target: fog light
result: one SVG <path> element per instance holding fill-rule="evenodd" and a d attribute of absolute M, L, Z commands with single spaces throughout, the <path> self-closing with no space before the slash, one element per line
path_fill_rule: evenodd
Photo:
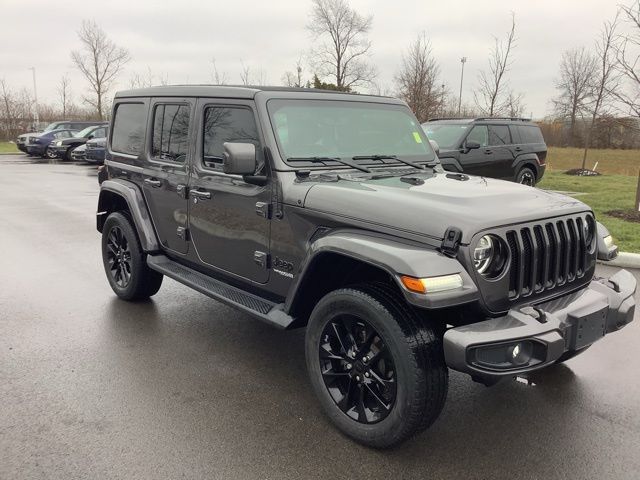
<path fill-rule="evenodd" d="M 531 359 L 532 350 L 532 346 L 531 342 L 521 342 L 516 344 L 509 347 L 507 351 L 510 362 L 514 365 L 523 365 L 528 363 Z"/>
<path fill-rule="evenodd" d="M 545 346 L 539 343 L 525 340 L 518 342 L 479 346 L 472 349 L 470 358 L 471 362 L 479 366 L 487 367 L 494 370 L 514 370 L 522 367 L 535 365 L 541 362 L 545 357 Z"/>

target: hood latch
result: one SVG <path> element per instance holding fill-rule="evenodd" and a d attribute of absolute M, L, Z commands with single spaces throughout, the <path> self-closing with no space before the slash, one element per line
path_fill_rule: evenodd
<path fill-rule="evenodd" d="M 441 253 L 449 257 L 456 257 L 462 237 L 462 232 L 459 228 L 455 227 L 448 227 L 445 233 L 440 249 Z"/>

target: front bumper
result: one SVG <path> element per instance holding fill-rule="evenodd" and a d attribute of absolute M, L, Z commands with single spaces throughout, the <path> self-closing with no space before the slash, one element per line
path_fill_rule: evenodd
<path fill-rule="evenodd" d="M 501 378 L 539 369 L 554 363 L 565 352 L 581 350 L 608 334 L 619 330 L 633 320 L 635 308 L 634 294 L 636 290 L 636 281 L 631 273 L 621 270 L 608 279 L 594 279 L 587 288 L 545 303 L 511 310 L 504 316 L 450 329 L 444 334 L 444 352 L 447 365 L 452 369 L 467 373 L 480 380 L 490 383 Z M 502 362 L 503 358 L 510 359 L 516 345 L 521 345 L 516 352 L 527 349 L 531 355 L 530 361 L 522 362 L 520 357 L 516 363 Z"/>
<path fill-rule="evenodd" d="M 41 144 L 28 144 L 26 148 L 28 154 L 33 155 L 40 156 L 44 155 L 46 148 L 47 147 Z"/>

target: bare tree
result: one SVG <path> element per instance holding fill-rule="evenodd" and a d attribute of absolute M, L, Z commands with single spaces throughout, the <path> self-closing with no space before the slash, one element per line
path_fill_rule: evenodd
<path fill-rule="evenodd" d="M 225 73 L 220 74 L 219 70 L 218 72 L 217 66 L 216 59 L 214 58 L 213 57 L 211 61 L 212 65 L 212 70 L 211 77 L 213 82 L 217 85 L 226 85 L 227 81 L 226 73 Z"/>
<path fill-rule="evenodd" d="M 596 60 L 585 48 L 581 47 L 567 50 L 562 55 L 560 66 L 560 76 L 555 85 L 559 95 L 553 101 L 554 111 L 561 117 L 569 120 L 569 144 L 573 146 L 578 144 L 576 130 L 577 122 L 587 112 L 593 93 L 594 78 L 596 74 Z"/>
<path fill-rule="evenodd" d="M 67 118 L 68 108 L 70 101 L 71 94 L 70 93 L 70 82 L 68 77 L 66 74 L 61 77 L 57 90 L 62 110 L 62 119 L 64 120 Z"/>
<path fill-rule="evenodd" d="M 619 80 L 616 70 L 616 57 L 614 49 L 614 42 L 616 38 L 616 32 L 618 17 L 617 14 L 613 21 L 604 23 L 603 29 L 595 45 L 597 67 L 592 87 L 593 91 L 592 101 L 590 105 L 591 121 L 585 136 L 585 140 L 582 164 L 582 169 L 585 169 L 588 151 L 590 145 L 592 133 L 599 117 L 607 106 L 612 96 L 611 92 L 616 90 L 619 85 Z"/>
<path fill-rule="evenodd" d="M 312 49 L 311 55 L 313 66 L 320 75 L 329 76 L 335 79 L 335 84 L 339 90 L 347 90 L 358 86 L 370 84 L 375 78 L 376 74 L 375 68 L 366 61 L 372 44 L 366 37 L 371 28 L 373 17 L 361 15 L 349 6 L 346 0 L 312 0 L 313 7 L 307 29 L 316 36 L 318 45 Z"/>
<path fill-rule="evenodd" d="M 251 84 L 250 79 L 250 75 L 251 75 L 249 66 L 244 64 L 244 63 L 241 59 L 241 68 L 240 77 L 242 85 L 249 85 Z"/>
<path fill-rule="evenodd" d="M 3 138 L 11 138 L 17 134 L 19 130 L 23 130 L 30 127 L 27 126 L 31 118 L 31 112 L 33 99 L 28 91 L 24 88 L 18 91 L 12 90 L 3 78 L 0 78 L 0 126 Z"/>
<path fill-rule="evenodd" d="M 284 74 L 282 78 L 282 82 L 285 86 L 292 87 L 301 88 L 304 86 L 303 73 L 302 62 L 302 58 L 299 58 L 296 63 L 295 72 L 288 71 Z"/>
<path fill-rule="evenodd" d="M 628 34 L 616 36 L 614 47 L 616 53 L 617 67 L 618 71 L 627 82 L 628 89 L 618 89 L 612 92 L 616 99 L 626 106 L 631 114 L 640 118 L 640 0 L 635 0 L 628 6 L 620 6 L 620 12 L 621 18 L 628 30 Z"/>
<path fill-rule="evenodd" d="M 118 46 L 108 38 L 106 34 L 94 21 L 84 20 L 78 33 L 79 40 L 82 46 L 81 50 L 72 51 L 71 58 L 77 67 L 89 82 L 93 96 L 83 98 L 87 103 L 95 108 L 99 119 L 103 119 L 104 100 L 117 76 L 121 71 L 123 67 L 130 59 L 127 49 Z"/>
<path fill-rule="evenodd" d="M 526 106 L 524 102 L 524 93 L 515 93 L 512 89 L 508 95 L 505 101 L 505 109 L 508 116 L 514 118 L 518 118 L 523 116 Z"/>
<path fill-rule="evenodd" d="M 437 115 L 442 109 L 444 89 L 440 88 L 439 78 L 440 74 L 440 69 L 432 53 L 430 41 L 423 31 L 410 46 L 407 53 L 403 55 L 401 69 L 396 78 L 398 94 L 411 108 L 419 121 L 423 122 Z"/>
<path fill-rule="evenodd" d="M 502 114 L 508 106 L 508 94 L 504 93 L 509 90 L 505 77 L 512 63 L 511 57 L 515 46 L 515 29 L 516 25 L 514 12 L 511 15 L 511 28 L 505 40 L 499 40 L 496 36 L 495 44 L 490 53 L 488 71 L 481 71 L 479 75 L 479 88 L 474 94 L 475 103 L 484 114 L 491 116 Z"/>

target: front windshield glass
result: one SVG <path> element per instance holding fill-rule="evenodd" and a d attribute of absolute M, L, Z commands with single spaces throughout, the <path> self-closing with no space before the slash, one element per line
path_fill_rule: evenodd
<path fill-rule="evenodd" d="M 461 137 L 465 135 L 469 129 L 470 125 L 457 123 L 455 124 L 448 124 L 427 122 L 421 125 L 430 140 L 434 140 L 442 150 L 446 150 L 458 148 Z"/>
<path fill-rule="evenodd" d="M 51 123 L 42 131 L 44 132 L 48 132 L 58 128 L 59 123 Z"/>
<path fill-rule="evenodd" d="M 315 157 L 336 157 L 344 159 L 351 159 L 355 156 L 392 156 L 416 162 L 429 162 L 435 160 L 435 155 L 422 129 L 409 109 L 401 105 L 370 103 L 347 101 L 301 100 L 291 100 L 273 99 L 268 102 L 268 109 L 281 154 L 284 159 L 301 159 Z M 374 159 L 357 159 L 360 164 L 375 164 Z"/>
<path fill-rule="evenodd" d="M 96 127 L 92 126 L 89 126 L 91 127 L 87 127 L 73 135 L 75 136 L 73 137 L 79 138 L 83 138 L 89 135 L 89 133 Z"/>

